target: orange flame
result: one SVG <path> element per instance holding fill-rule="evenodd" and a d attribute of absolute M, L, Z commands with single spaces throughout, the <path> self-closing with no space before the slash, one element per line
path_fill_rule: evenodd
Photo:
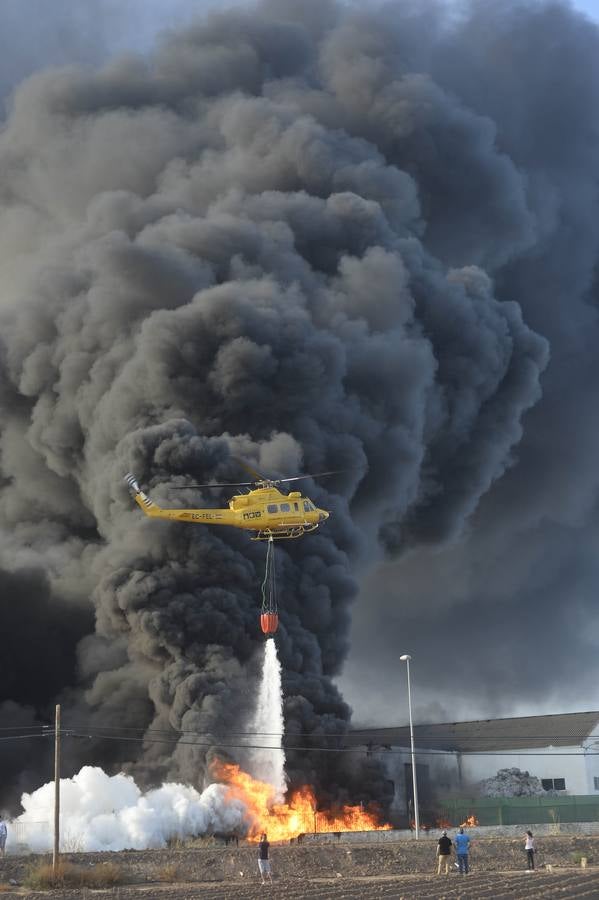
<path fill-rule="evenodd" d="M 367 812 L 360 806 L 345 805 L 338 810 L 321 811 L 317 809 L 317 803 L 312 787 L 304 786 L 292 793 L 287 803 L 280 804 L 274 803 L 274 790 L 272 786 L 253 778 L 237 765 L 218 762 L 214 767 L 215 776 L 228 786 L 228 796 L 242 802 L 247 809 L 248 839 L 254 841 L 259 840 L 261 833 L 266 831 L 270 841 L 280 841 L 308 832 L 327 832 L 389 830 L 392 826 L 388 824 L 381 824 L 376 812 Z"/>
<path fill-rule="evenodd" d="M 419 822 L 419 830 L 426 831 L 430 830 L 431 826 L 424 822 Z M 415 831 L 416 826 L 415 819 L 411 819 L 409 823 L 409 829 Z"/>
<path fill-rule="evenodd" d="M 478 818 L 473 814 L 470 814 L 465 821 L 460 824 L 460 827 L 467 827 L 465 826 L 471 827 L 478 826 L 479 822 Z"/>
<path fill-rule="evenodd" d="M 446 819 L 441 817 L 436 819 L 436 827 L 443 830 L 447 830 L 453 827 L 450 821 Z"/>

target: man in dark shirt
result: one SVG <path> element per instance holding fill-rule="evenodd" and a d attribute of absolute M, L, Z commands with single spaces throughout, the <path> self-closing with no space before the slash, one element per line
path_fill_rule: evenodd
<path fill-rule="evenodd" d="M 267 834 L 263 832 L 259 845 L 259 853 L 258 862 L 263 886 L 265 883 L 265 876 L 267 876 L 271 884 L 272 880 L 271 868 L 269 858 L 269 847 L 270 845 L 267 839 Z"/>
<path fill-rule="evenodd" d="M 440 875 L 442 866 L 443 864 L 445 867 L 445 874 L 449 874 L 451 861 L 452 843 L 451 839 L 447 836 L 447 832 L 443 830 L 443 834 L 439 839 L 437 847 L 438 867 L 437 874 Z"/>

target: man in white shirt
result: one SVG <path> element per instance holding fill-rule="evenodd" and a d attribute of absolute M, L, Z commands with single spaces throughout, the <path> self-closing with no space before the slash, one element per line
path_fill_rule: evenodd
<path fill-rule="evenodd" d="M 5 848 L 7 837 L 7 826 L 0 815 L 0 855 L 3 856 L 5 855 Z"/>

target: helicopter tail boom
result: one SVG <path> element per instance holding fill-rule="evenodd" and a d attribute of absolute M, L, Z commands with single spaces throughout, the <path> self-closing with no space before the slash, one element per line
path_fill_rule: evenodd
<path fill-rule="evenodd" d="M 146 494 L 142 491 L 136 478 L 129 472 L 124 479 L 128 485 L 135 501 L 146 515 L 153 518 L 213 525 L 233 525 L 235 521 L 234 513 L 227 509 L 166 509 L 159 506 Z"/>
<path fill-rule="evenodd" d="M 138 482 L 134 475 L 128 473 L 124 478 L 134 499 L 146 515 L 153 517 L 158 516 L 163 510 L 152 501 L 151 498 L 142 491 Z"/>

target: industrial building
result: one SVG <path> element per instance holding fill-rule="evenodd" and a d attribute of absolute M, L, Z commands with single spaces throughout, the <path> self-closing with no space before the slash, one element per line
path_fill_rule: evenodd
<path fill-rule="evenodd" d="M 478 783 L 497 774 L 500 769 L 516 767 L 539 778 L 544 789 L 566 795 L 599 795 L 599 711 L 588 712 L 420 725 L 414 725 L 414 739 L 416 750 L 416 768 L 420 805 L 425 807 L 434 805 L 434 798 L 473 794 Z M 392 812 L 399 818 L 410 816 L 412 807 L 412 778 L 409 726 L 355 730 L 351 736 L 352 745 L 365 747 L 368 753 L 382 762 L 393 788 Z"/>

